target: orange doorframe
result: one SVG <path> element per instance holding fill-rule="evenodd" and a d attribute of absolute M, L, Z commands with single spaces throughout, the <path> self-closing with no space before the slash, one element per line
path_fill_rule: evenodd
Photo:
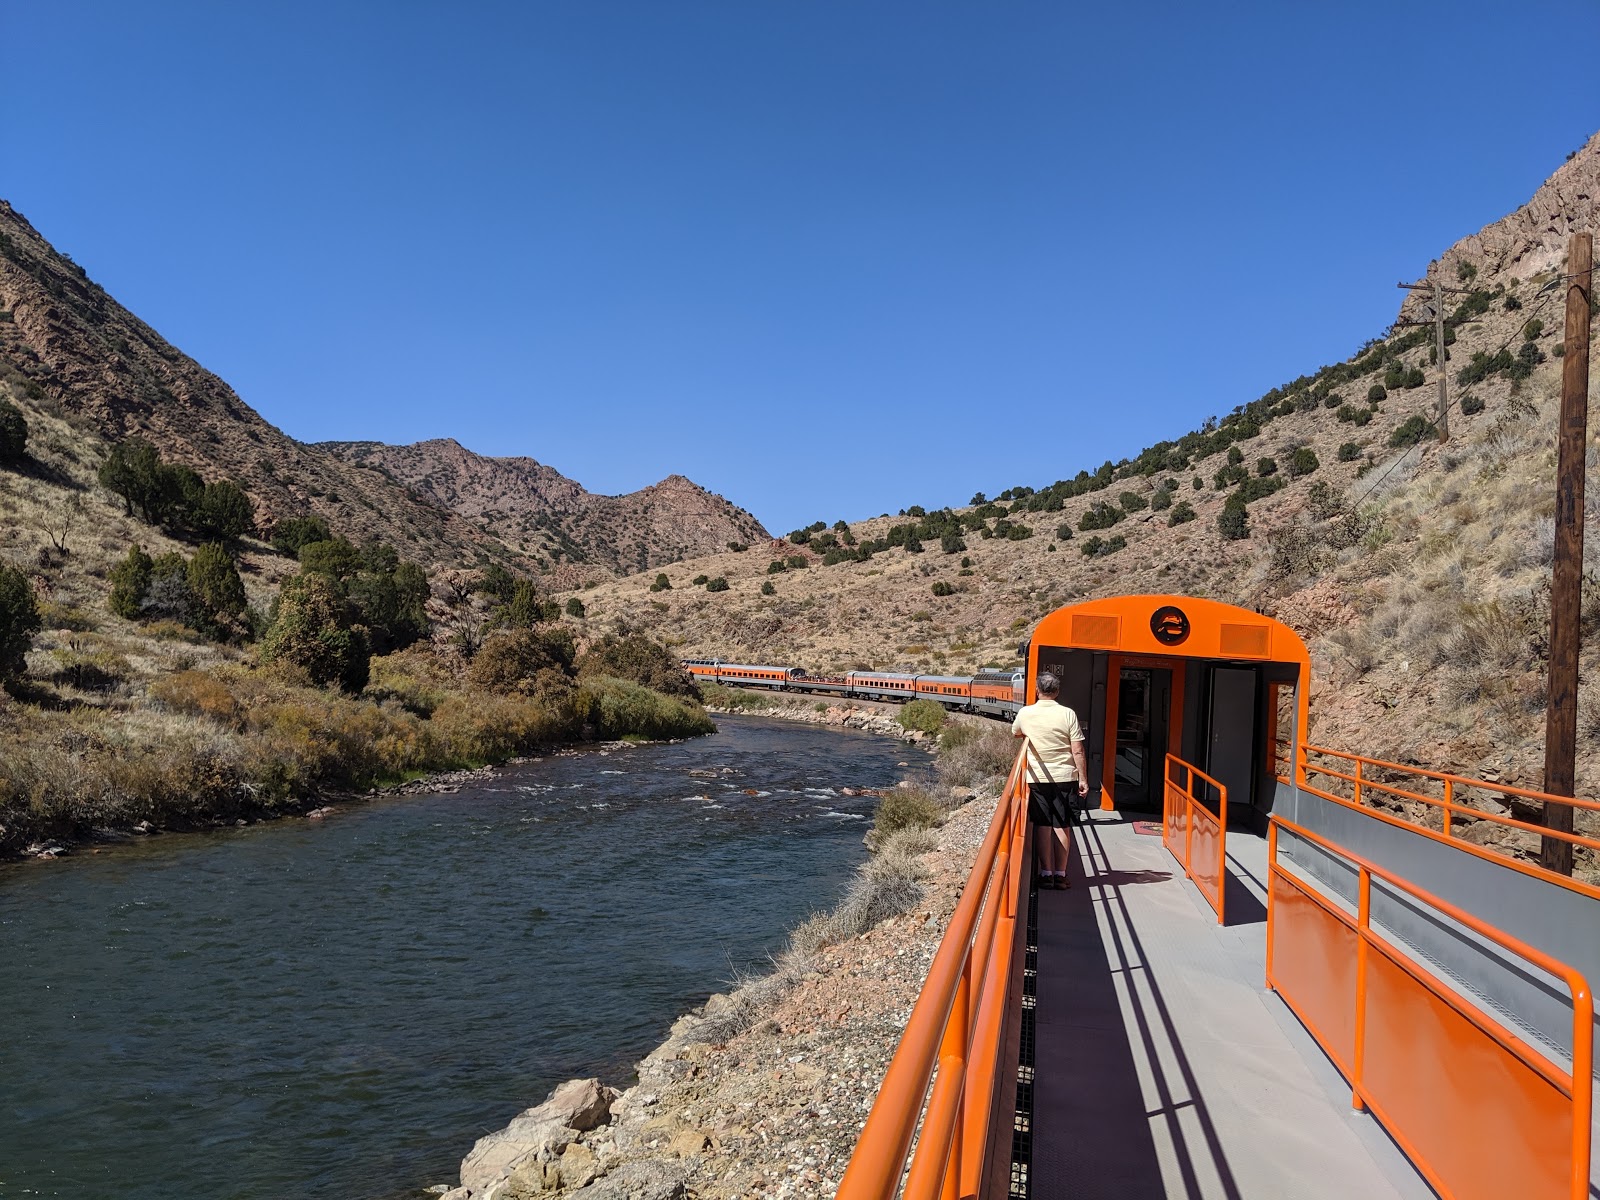
<path fill-rule="evenodd" d="M 1171 687 L 1169 699 L 1167 753 L 1180 756 L 1182 748 L 1182 721 L 1187 673 L 1186 660 L 1113 653 L 1108 655 L 1104 747 L 1100 809 L 1111 812 L 1115 807 L 1114 796 L 1117 721 L 1120 695 L 1120 672 L 1124 666 L 1145 667 L 1168 670 L 1171 674 Z"/>
<path fill-rule="evenodd" d="M 1105 811 L 1114 811 L 1114 794 L 1118 709 L 1120 694 L 1120 673 L 1125 657 L 1119 653 L 1110 653 L 1108 657 L 1102 780 L 1100 810 Z"/>

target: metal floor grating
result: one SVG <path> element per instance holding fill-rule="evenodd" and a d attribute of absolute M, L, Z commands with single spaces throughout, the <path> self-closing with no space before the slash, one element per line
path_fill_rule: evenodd
<path fill-rule="evenodd" d="M 1028 896 L 1027 935 L 1022 982 L 1018 1072 L 1008 1200 L 1031 1200 L 1031 1164 L 1033 1137 L 1037 991 L 1038 938 L 1038 891 L 1034 887 Z"/>

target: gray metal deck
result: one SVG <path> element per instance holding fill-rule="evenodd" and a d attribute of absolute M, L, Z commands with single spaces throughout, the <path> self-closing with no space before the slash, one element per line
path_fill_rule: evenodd
<path fill-rule="evenodd" d="M 1093 813 L 1095 819 L 1074 831 L 1073 888 L 1039 894 L 1036 1036 L 1031 1194 L 1037 1200 L 1180 1198 L 1184 1200 L 1350 1200 L 1424 1200 L 1435 1195 L 1371 1117 L 1351 1110 L 1348 1088 L 1291 1012 L 1264 985 L 1266 843 L 1253 835 L 1230 833 L 1226 929 L 1156 836 L 1137 834 L 1121 817 Z"/>

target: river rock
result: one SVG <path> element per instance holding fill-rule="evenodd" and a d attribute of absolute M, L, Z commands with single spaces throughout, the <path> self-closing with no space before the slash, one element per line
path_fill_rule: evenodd
<path fill-rule="evenodd" d="M 479 1139 L 461 1165 L 461 1184 L 473 1197 L 487 1192 L 492 1185 L 502 1182 L 523 1166 L 553 1162 L 583 1133 L 609 1121 L 611 1105 L 620 1093 L 594 1079 L 568 1081 L 555 1089 L 543 1104 L 524 1111 L 503 1129 Z"/>
<path fill-rule="evenodd" d="M 574 1193 L 575 1200 L 685 1200 L 686 1195 L 684 1169 L 675 1162 L 655 1158 L 625 1163 L 612 1172 Z"/>

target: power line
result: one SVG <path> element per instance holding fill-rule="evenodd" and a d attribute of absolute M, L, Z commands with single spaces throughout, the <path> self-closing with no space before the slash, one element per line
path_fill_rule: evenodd
<path fill-rule="evenodd" d="M 1409 457 L 1412 446 L 1394 461 L 1351 506 L 1353 511 L 1370 496 L 1390 473 Z M 1521 323 L 1498 347 L 1491 358 L 1508 348 L 1512 340 L 1521 335 L 1528 322 L 1534 319 L 1535 308 Z M 1534 295 L 1536 299 L 1539 294 L 1549 293 L 1539 307 L 1548 304 L 1550 299 L 1558 293 L 1554 289 L 1557 282 L 1553 280 Z M 1471 394 L 1475 383 L 1466 386 L 1455 402 L 1459 405 Z M 1444 363 L 1440 363 L 1441 369 L 1447 369 Z"/>

